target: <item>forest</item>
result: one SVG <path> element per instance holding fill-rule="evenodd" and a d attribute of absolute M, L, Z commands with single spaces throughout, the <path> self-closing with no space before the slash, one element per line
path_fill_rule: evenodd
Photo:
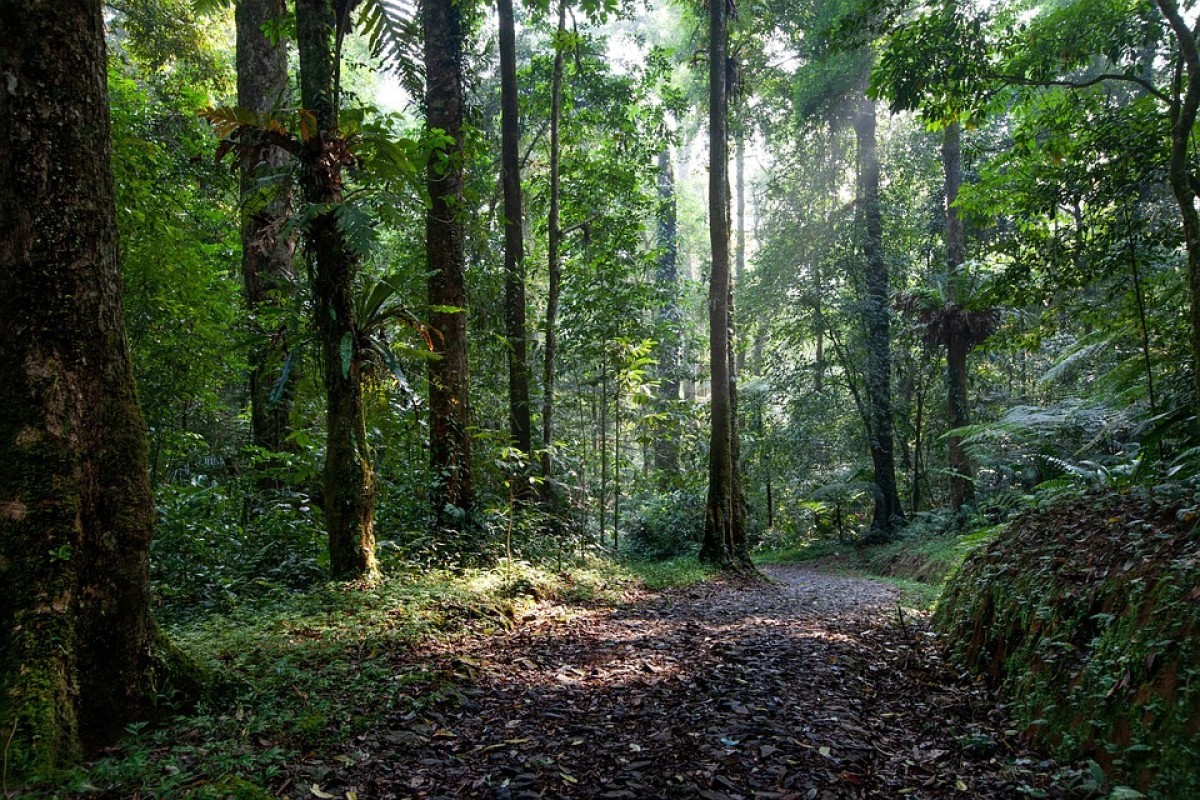
<path fill-rule="evenodd" d="M 175 0 L 0 0 L 0 794 L 7 797 L 223 800 L 417 798 L 1066 798 L 1191 800 L 1200 792 L 1200 6 L 1174 0 Z"/>

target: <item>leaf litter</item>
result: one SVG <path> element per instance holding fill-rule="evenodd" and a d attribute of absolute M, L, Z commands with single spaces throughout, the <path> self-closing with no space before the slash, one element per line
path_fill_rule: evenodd
<path fill-rule="evenodd" d="M 396 675 L 424 674 L 428 679 L 397 682 L 403 710 L 333 753 L 313 754 L 288 766 L 275 789 L 280 796 L 312 798 L 315 785 L 329 795 L 367 800 L 478 798 L 521 800 L 536 798 L 703 798 L 707 800 L 833 800 L 839 798 L 1085 798 L 1069 779 L 1072 773 L 1030 751 L 985 687 L 955 674 L 944 662 L 923 613 L 899 610 L 894 587 L 866 579 L 831 575 L 797 567 L 768 567 L 769 581 L 707 584 L 657 593 L 635 592 L 620 606 L 565 607 L 544 602 L 512 630 L 490 635 L 472 633 L 395 655 Z"/>

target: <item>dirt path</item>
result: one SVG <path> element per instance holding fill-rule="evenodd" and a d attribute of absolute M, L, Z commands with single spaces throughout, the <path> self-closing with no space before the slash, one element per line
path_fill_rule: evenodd
<path fill-rule="evenodd" d="M 340 757 L 340 763 L 302 767 L 288 777 L 293 797 L 310 797 L 313 782 L 340 799 L 350 790 L 361 800 L 400 798 L 853 798 L 1009 798 L 1023 796 L 1023 784 L 1065 797 L 1044 775 L 1052 766 L 1020 752 L 1015 731 L 1008 730 L 982 691 L 949 679 L 920 620 L 898 624 L 894 589 L 881 583 L 786 567 L 768 568 L 775 585 L 739 587 L 716 584 L 644 596 L 617 610 L 543 607 L 509 634 L 468 639 L 448 648 L 419 654 L 421 662 L 460 677 L 460 691 L 417 711 L 390 719 L 389 727 L 359 738 Z"/>

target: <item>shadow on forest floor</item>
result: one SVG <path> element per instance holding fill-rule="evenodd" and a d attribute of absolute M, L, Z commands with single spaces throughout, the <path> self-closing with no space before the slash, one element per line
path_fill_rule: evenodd
<path fill-rule="evenodd" d="M 470 635 L 397 656 L 397 675 L 419 666 L 423 674 L 454 675 L 456 691 L 422 705 L 423 682 L 398 684 L 416 711 L 394 715 L 381 726 L 345 743 L 339 752 L 312 755 L 287 767 L 275 791 L 294 798 L 600 798 L 946 798 L 1081 797 L 1067 787 L 1072 774 L 1028 751 L 986 691 L 949 673 L 922 618 L 900 617 L 894 588 L 874 581 L 779 566 L 765 568 L 777 583 L 746 587 L 715 583 L 636 597 L 623 607 L 588 610 L 541 603 L 513 631 L 491 636 Z"/>

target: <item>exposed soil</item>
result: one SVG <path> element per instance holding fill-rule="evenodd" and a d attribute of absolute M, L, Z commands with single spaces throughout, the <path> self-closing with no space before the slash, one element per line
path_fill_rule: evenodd
<path fill-rule="evenodd" d="M 716 584 L 632 597 L 620 609 L 541 605 L 507 634 L 471 637 L 398 657 L 398 675 L 418 668 L 456 677 L 457 690 L 347 744 L 341 755 L 311 759 L 289 769 L 280 793 L 293 797 L 422 798 L 825 798 L 1014 798 L 1032 789 L 1036 796 L 1071 797 L 1048 777 L 1055 766 L 1026 752 L 985 689 L 948 674 L 923 620 L 909 611 L 901 618 L 892 586 L 793 567 L 768 568 L 774 582 L 744 585 Z M 418 681 L 400 687 L 416 701 L 434 684 Z"/>

